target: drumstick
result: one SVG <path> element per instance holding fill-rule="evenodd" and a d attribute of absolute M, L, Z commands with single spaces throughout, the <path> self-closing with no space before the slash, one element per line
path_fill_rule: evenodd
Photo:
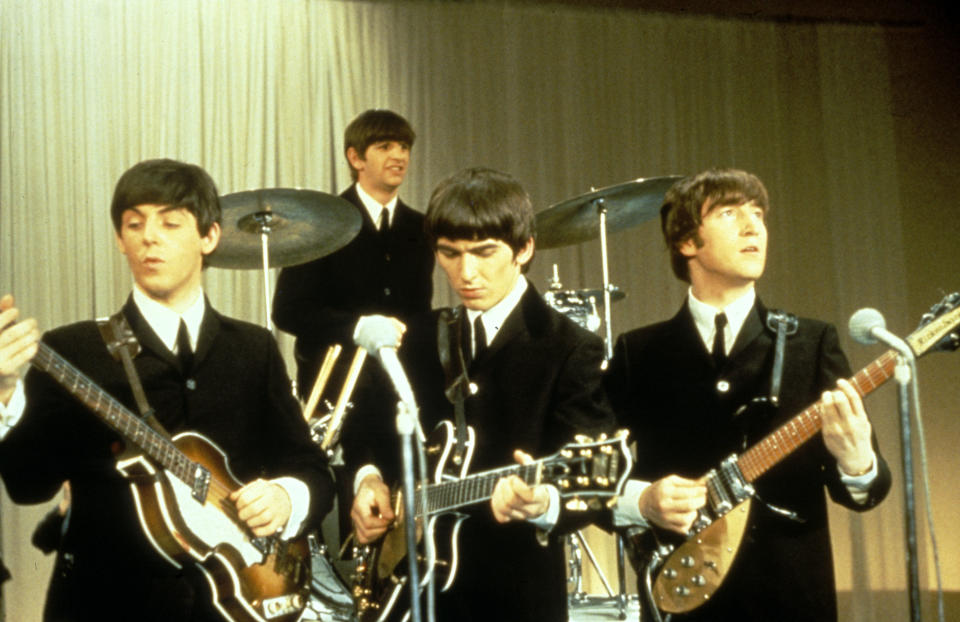
<path fill-rule="evenodd" d="M 358 347 L 354 356 L 338 400 L 333 412 L 323 440 L 320 448 L 327 449 L 333 444 L 334 438 L 340 426 L 346 406 L 359 375 L 367 353 L 364 348 Z"/>
<path fill-rule="evenodd" d="M 342 349 L 341 345 L 337 344 L 333 344 L 328 348 L 323 362 L 319 371 L 308 400 L 303 412 L 303 416 L 308 423 L 313 416 L 324 388 L 329 379 L 336 361 Z"/>

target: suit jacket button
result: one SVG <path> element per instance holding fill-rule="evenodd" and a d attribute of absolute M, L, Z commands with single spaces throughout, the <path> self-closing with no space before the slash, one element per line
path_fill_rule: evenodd
<path fill-rule="evenodd" d="M 384 294 L 385 296 L 389 296 L 391 295 L 391 291 L 389 287 L 385 288 L 384 289 Z"/>
<path fill-rule="evenodd" d="M 730 388 L 730 383 L 725 380 L 721 380 L 717 382 L 716 388 L 718 392 L 723 393 L 728 392 Z"/>
<path fill-rule="evenodd" d="M 187 389 L 192 390 L 196 389 L 196 383 L 195 379 L 191 378 L 186 380 L 186 385 Z"/>

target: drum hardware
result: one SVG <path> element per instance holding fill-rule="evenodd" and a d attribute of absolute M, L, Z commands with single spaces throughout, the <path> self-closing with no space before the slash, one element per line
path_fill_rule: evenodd
<path fill-rule="evenodd" d="M 537 245 L 541 248 L 553 248 L 588 241 L 599 235 L 601 244 L 602 277 L 605 332 L 606 358 L 612 358 L 612 330 L 610 317 L 611 289 L 609 275 L 607 234 L 636 226 L 657 216 L 666 192 L 681 176 L 663 176 L 665 177 L 643 178 L 599 189 L 553 205 L 536 215 Z"/>
<path fill-rule="evenodd" d="M 564 290 L 558 275 L 558 266 L 553 264 L 553 275 L 549 283 L 549 288 L 544 294 L 544 298 L 548 305 L 573 320 L 582 327 L 592 332 L 597 332 L 602 323 L 598 309 L 603 303 L 603 289 L 598 288 L 573 290 Z M 616 286 L 611 286 L 610 298 L 614 302 L 624 299 L 626 294 Z"/>
<path fill-rule="evenodd" d="M 552 248 L 585 242 L 599 236 L 601 248 L 602 288 L 598 293 L 602 295 L 605 353 L 604 366 L 613 356 L 613 341 L 611 319 L 611 306 L 616 288 L 610 284 L 607 236 L 608 232 L 618 232 L 657 218 L 667 190 L 682 176 L 664 176 L 639 179 L 603 188 L 554 204 L 536 215 L 537 245 L 541 248 Z M 614 596 L 608 586 L 607 592 L 617 601 L 620 619 L 626 619 L 627 601 L 625 578 L 625 559 L 623 539 L 617 536 L 618 595 Z M 566 303 L 573 297 L 565 295 L 553 298 L 558 302 Z M 594 300 L 600 296 L 586 295 L 585 299 Z"/>
<path fill-rule="evenodd" d="M 208 264 L 215 267 L 239 269 L 263 269 L 266 327 L 271 330 L 269 269 L 301 264 L 327 255 L 345 246 L 360 230 L 362 219 L 356 208 L 345 199 L 317 191 L 286 188 L 274 188 L 237 192 L 220 197 L 222 216 L 221 220 L 222 236 L 217 248 L 207 258 Z"/>
<path fill-rule="evenodd" d="M 327 350 L 311 392 L 306 404 L 303 409 L 303 415 L 308 424 L 314 415 L 321 396 L 333 370 L 334 365 L 342 350 L 341 344 L 332 344 Z"/>
<path fill-rule="evenodd" d="M 324 404 L 328 414 L 316 418 L 312 416 L 339 352 L 340 345 L 335 345 L 328 349 L 309 400 L 304 410 L 304 416 L 309 425 L 312 439 L 323 449 L 334 464 L 341 463 L 339 440 L 346 414 L 353 405 L 350 399 L 367 354 L 365 348 L 357 347 L 336 404 L 332 406 L 325 400 Z"/>

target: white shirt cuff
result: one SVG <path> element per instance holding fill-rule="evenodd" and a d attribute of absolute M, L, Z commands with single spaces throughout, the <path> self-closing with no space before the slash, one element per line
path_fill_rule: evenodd
<path fill-rule="evenodd" d="M 0 402 L 0 439 L 3 439 L 9 431 L 15 426 L 22 416 L 26 406 L 26 398 L 22 380 L 18 380 L 14 392 L 8 404 L 5 405 Z"/>
<path fill-rule="evenodd" d="M 560 499 L 559 492 L 555 486 L 551 485 L 546 486 L 548 492 L 550 501 L 547 511 L 538 516 L 527 519 L 527 522 L 544 531 L 549 532 L 557 524 L 560 510 Z"/>
<path fill-rule="evenodd" d="M 869 499 L 869 489 L 878 474 L 876 454 L 872 454 L 872 464 L 870 470 L 861 475 L 855 476 L 847 475 L 838 465 L 841 481 L 847 488 L 855 502 L 862 505 Z"/>
<path fill-rule="evenodd" d="M 269 481 L 282 487 L 287 493 L 291 502 L 291 514 L 286 525 L 280 535 L 282 539 L 287 540 L 297 536 L 303 528 L 303 524 L 307 517 L 310 505 L 310 494 L 308 486 L 299 479 L 292 477 L 281 477 Z"/>
<path fill-rule="evenodd" d="M 361 467 L 357 472 L 354 479 L 353 490 L 354 494 L 356 494 L 363 479 L 369 475 L 376 475 L 382 478 L 382 474 L 377 467 L 371 464 L 369 464 Z"/>
<path fill-rule="evenodd" d="M 614 525 L 617 527 L 638 526 L 644 529 L 649 528 L 649 523 L 641 513 L 639 507 L 639 498 L 643 491 L 650 486 L 651 482 L 629 479 L 626 483 L 622 492 L 612 510 Z"/>

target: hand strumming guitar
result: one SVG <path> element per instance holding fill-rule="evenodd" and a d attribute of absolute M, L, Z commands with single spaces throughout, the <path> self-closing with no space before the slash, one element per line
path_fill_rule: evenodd
<path fill-rule="evenodd" d="M 292 511 L 292 506 L 290 498 L 286 490 L 278 484 L 261 479 L 257 479 L 230 494 L 230 499 L 236 504 L 239 518 L 244 521 L 254 535 L 258 537 L 267 537 L 277 534 L 286 526 Z"/>
<path fill-rule="evenodd" d="M 364 477 L 356 493 L 351 510 L 351 517 L 358 542 L 365 545 L 380 538 L 387 530 L 395 517 L 391 504 L 390 490 L 378 475 L 372 474 Z"/>
<path fill-rule="evenodd" d="M 692 480 L 675 475 L 670 475 L 654 482 L 641 493 L 638 503 L 641 514 L 649 521 L 663 528 L 683 534 L 687 534 L 697 517 L 697 510 L 706 504 L 706 488 L 704 480 Z"/>

